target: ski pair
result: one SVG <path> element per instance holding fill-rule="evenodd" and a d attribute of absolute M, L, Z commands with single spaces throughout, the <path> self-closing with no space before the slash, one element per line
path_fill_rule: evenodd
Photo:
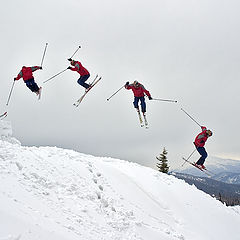
<path fill-rule="evenodd" d="M 4 119 L 7 115 L 7 112 L 4 113 L 0 115 L 0 120 Z"/>
<path fill-rule="evenodd" d="M 96 76 L 90 85 L 90 86 L 89 88 L 85 90 L 85 92 L 73 105 L 76 107 L 80 106 L 79 105 L 90 90 L 101 80 L 101 77 L 97 77 L 99 76 L 97 74 Z"/>
<path fill-rule="evenodd" d="M 200 167 L 197 166 L 199 165 L 197 165 L 193 162 L 189 161 L 189 160 L 184 158 L 183 156 L 182 158 L 183 160 L 188 163 L 200 170 L 209 176 L 212 176 L 212 173 L 208 170 L 206 168 L 204 169 Z"/>
<path fill-rule="evenodd" d="M 145 126 L 145 128 L 149 128 L 146 116 L 146 113 L 143 113 L 143 119 L 142 118 L 141 114 L 139 110 L 140 109 L 137 109 L 138 117 L 139 117 L 140 125 L 141 127 Z M 144 119 L 144 122 L 143 120 Z"/>
<path fill-rule="evenodd" d="M 40 87 L 37 94 L 38 98 L 39 101 L 41 98 L 42 87 Z"/>

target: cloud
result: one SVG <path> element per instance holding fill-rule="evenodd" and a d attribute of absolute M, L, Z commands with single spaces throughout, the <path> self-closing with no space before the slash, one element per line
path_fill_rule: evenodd
<path fill-rule="evenodd" d="M 13 79 L 23 65 L 40 65 L 45 43 L 49 43 L 43 70 L 34 73 L 36 82 L 43 87 L 42 98 L 39 103 L 36 98 L 25 86 L 23 82 L 17 81 L 8 110 L 15 136 L 26 145 L 54 145 L 70 148 L 95 155 L 109 155 L 151 165 L 151 161 L 165 146 L 169 153 L 170 162 L 178 166 L 180 158 L 190 153 L 193 147 L 192 141 L 201 129 L 179 110 L 183 107 L 201 123 L 214 130 L 214 135 L 206 146 L 210 155 L 221 155 L 220 153 L 239 156 L 238 135 L 239 115 L 237 105 L 239 101 L 239 35 L 238 31 L 239 15 L 237 11 L 240 3 L 232 0 L 227 2 L 209 1 L 151 1 L 146 2 L 132 1 L 63 1 L 40 1 L 30 1 L 19 2 L 9 1 L 3 3 L 0 19 L 2 31 L 1 58 L 2 73 L 1 90 L 1 111 L 5 110 L 5 104 Z M 155 102 L 147 100 L 147 114 L 150 130 L 140 129 L 136 112 L 132 105 L 133 99 L 132 93 L 123 89 L 107 103 L 106 99 L 127 81 L 137 80 L 143 83 L 154 97 L 179 100 L 177 104 Z M 80 97 L 84 90 L 77 82 L 79 74 L 67 71 L 44 85 L 43 81 L 66 68 L 68 64 L 67 58 L 72 55 L 79 45 L 83 46 L 75 56 L 90 71 L 92 79 L 97 73 L 104 78 L 91 92 L 77 109 L 72 104 Z"/>

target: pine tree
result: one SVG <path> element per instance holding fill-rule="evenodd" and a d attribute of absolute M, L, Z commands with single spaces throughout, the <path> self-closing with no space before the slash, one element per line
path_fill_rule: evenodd
<path fill-rule="evenodd" d="M 156 166 L 157 166 L 158 170 L 159 171 L 164 173 L 168 173 L 169 168 L 168 165 L 167 160 L 168 162 L 167 157 L 168 156 L 166 156 L 168 152 L 166 152 L 168 151 L 164 148 L 162 153 L 158 156 L 156 157 L 159 162 L 158 162 Z"/>

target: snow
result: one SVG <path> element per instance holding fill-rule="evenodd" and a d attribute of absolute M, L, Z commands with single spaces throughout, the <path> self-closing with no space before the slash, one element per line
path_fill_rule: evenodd
<path fill-rule="evenodd" d="M 20 143 L 16 138 L 12 137 L 12 129 L 11 122 L 9 121 L 4 121 L 0 120 L 0 134 L 1 140 L 3 140 L 11 143 L 20 144 Z"/>
<path fill-rule="evenodd" d="M 27 147 L 23 146 L 11 136 L 11 124 L 2 121 L 0 127 L 1 140 L 0 145 L 0 240 L 37 240 L 41 239 L 62 240 L 94 240 L 98 239 L 105 240 L 185 240 L 203 240 L 224 239 L 238 240 L 240 233 L 240 211 L 238 207 L 228 207 L 205 193 L 179 179 L 140 165 L 122 160 L 104 157 L 97 157 L 55 147 Z"/>
<path fill-rule="evenodd" d="M 0 136 L 3 136 L 8 137 L 12 136 L 12 130 L 11 123 L 8 121 L 0 121 Z"/>

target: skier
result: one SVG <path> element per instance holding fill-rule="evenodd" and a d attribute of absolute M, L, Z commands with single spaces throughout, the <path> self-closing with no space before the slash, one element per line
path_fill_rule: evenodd
<path fill-rule="evenodd" d="M 87 90 L 92 86 L 89 84 L 85 83 L 86 81 L 90 76 L 90 75 L 87 69 L 83 67 L 81 63 L 78 61 L 72 60 L 74 59 L 69 58 L 68 60 L 72 66 L 73 66 L 75 67 L 70 67 L 70 66 L 67 68 L 73 71 L 77 71 L 80 75 L 80 77 L 77 82 L 79 83 L 77 84 L 79 84 L 85 88 L 85 91 L 89 91 Z"/>
<path fill-rule="evenodd" d="M 141 103 L 141 108 L 143 115 L 145 115 L 146 109 L 145 97 L 144 94 L 146 94 L 148 96 L 149 100 L 152 100 L 151 94 L 144 88 L 144 86 L 137 81 L 134 81 L 133 84 L 129 84 L 129 82 L 126 82 L 125 87 L 128 91 L 130 88 L 133 92 L 134 96 L 134 100 L 133 104 L 139 114 L 140 110 L 139 112 L 139 108 L 138 104 L 140 100 Z"/>
<path fill-rule="evenodd" d="M 201 156 L 197 162 L 196 161 L 195 165 L 200 168 L 205 169 L 205 166 L 203 165 L 208 155 L 204 147 L 206 140 L 207 142 L 208 137 L 212 136 L 212 132 L 211 130 L 207 130 L 207 128 L 203 126 L 201 126 L 202 132 L 197 135 L 195 139 L 194 144 L 197 150 Z"/>
<path fill-rule="evenodd" d="M 37 66 L 29 67 L 23 66 L 21 70 L 17 76 L 18 77 L 14 78 L 14 81 L 18 80 L 22 77 L 26 85 L 32 92 L 36 93 L 36 95 L 39 95 L 41 90 L 41 87 L 39 88 L 35 81 L 32 73 L 37 70 L 42 69 L 42 67 L 41 66 Z"/>

